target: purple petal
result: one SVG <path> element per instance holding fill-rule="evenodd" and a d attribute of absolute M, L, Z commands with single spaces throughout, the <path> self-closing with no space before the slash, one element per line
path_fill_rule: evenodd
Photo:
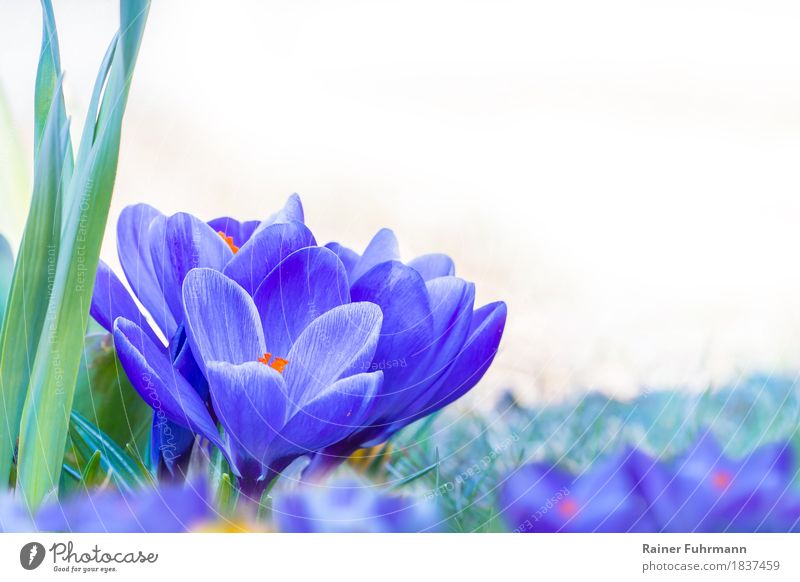
<path fill-rule="evenodd" d="M 400 260 L 399 245 L 394 232 L 389 229 L 383 228 L 375 235 L 354 267 L 351 276 L 351 282 L 357 282 L 359 278 L 369 271 L 375 266 L 388 261 Z"/>
<path fill-rule="evenodd" d="M 409 262 L 408 265 L 418 271 L 425 281 L 441 277 L 451 276 L 455 275 L 455 267 L 451 258 L 445 254 L 435 253 L 420 256 Z"/>
<path fill-rule="evenodd" d="M 132 385 L 148 405 L 152 407 L 157 414 L 162 413 L 166 419 L 201 434 L 225 452 L 214 423 L 209 414 L 203 401 L 194 389 L 173 367 L 162 351 L 147 337 L 146 333 L 132 322 L 123 318 L 118 318 L 115 323 L 113 335 L 118 356 Z"/>
<path fill-rule="evenodd" d="M 333 308 L 350 302 L 350 294 L 347 276 L 343 265 L 333 252 L 323 247 L 308 247 L 294 252 L 273 269 L 255 293 L 254 300 L 260 315 L 264 331 L 267 351 L 284 358 L 300 335 L 312 321 Z"/>
<path fill-rule="evenodd" d="M 186 470 L 191 450 L 196 438 L 192 431 L 167 419 L 162 412 L 154 411 L 151 433 L 150 453 L 152 462 L 156 467 L 163 466 L 170 474 L 174 475 Z"/>
<path fill-rule="evenodd" d="M 263 464 L 275 435 L 283 426 L 286 413 L 286 388 L 282 375 L 268 366 L 258 362 L 251 362 L 239 365 L 216 362 L 208 364 L 208 377 L 212 402 L 220 422 L 224 427 L 234 460 L 242 477 L 255 479 L 264 474 Z"/>
<path fill-rule="evenodd" d="M 377 345 L 382 320 L 381 309 L 373 303 L 361 302 L 335 307 L 312 322 L 300 336 L 288 354 L 288 363 L 284 372 L 290 400 L 295 407 L 303 407 L 341 377 L 368 370 Z"/>
<path fill-rule="evenodd" d="M 427 288 L 421 277 L 415 270 L 396 261 L 380 264 L 361 277 L 351 289 L 352 301 L 369 301 L 379 305 L 383 313 L 383 323 L 380 340 L 374 358 L 377 369 L 383 369 L 385 373 L 384 392 L 395 389 L 396 385 L 404 380 L 407 368 L 387 365 L 391 362 L 408 360 L 432 344 L 434 323 Z"/>
<path fill-rule="evenodd" d="M 167 338 L 171 337 L 178 325 L 171 312 L 167 309 L 160 284 L 156 276 L 150 254 L 150 228 L 156 218 L 165 218 L 157 209 L 145 204 L 138 204 L 124 208 L 120 215 L 117 226 L 117 249 L 122 269 L 134 293 Z"/>
<path fill-rule="evenodd" d="M 241 222 L 235 219 L 228 217 L 219 217 L 208 222 L 208 225 L 217 233 L 222 232 L 227 236 L 232 237 L 234 246 L 241 247 L 249 240 L 261 222 L 254 220 Z"/>
<path fill-rule="evenodd" d="M 302 222 L 292 221 L 283 223 L 276 223 L 256 231 L 248 243 L 242 247 L 230 261 L 224 270 L 226 275 L 241 285 L 251 296 L 264 279 L 282 260 L 295 251 L 305 247 L 314 246 L 316 242 L 311 232 Z"/>
<path fill-rule="evenodd" d="M 352 276 L 352 272 L 360 257 L 356 252 L 336 242 L 332 242 L 325 245 L 325 247 L 335 253 L 343 264 L 350 278 L 350 281 L 353 281 Z"/>
<path fill-rule="evenodd" d="M 295 193 L 289 196 L 283 208 L 265 220 L 262 224 L 267 227 L 272 224 L 285 223 L 293 221 L 304 223 L 304 213 L 302 203 L 298 194 Z"/>
<path fill-rule="evenodd" d="M 281 432 L 282 438 L 291 446 L 301 452 L 313 452 L 346 438 L 355 430 L 361 427 L 368 416 L 374 396 L 379 391 L 382 380 L 382 372 L 372 372 L 353 375 L 335 382 L 295 412 Z"/>
<path fill-rule="evenodd" d="M 161 343 L 128 291 L 116 275 L 105 262 L 99 261 L 89 314 L 105 329 L 110 332 L 113 330 L 113 322 L 118 317 L 123 317 L 134 322 L 147 333 L 152 340 L 160 345 Z"/>
<path fill-rule="evenodd" d="M 186 276 L 183 286 L 183 297 L 186 331 L 195 359 L 203 371 L 207 373 L 207 365 L 211 362 L 227 362 L 233 364 L 257 361 L 266 351 L 259 315 L 251 298 L 244 289 L 218 271 L 210 269 L 194 269 Z"/>
<path fill-rule="evenodd" d="M 507 312 L 505 303 L 497 302 L 478 309 L 473 315 L 468 338 L 455 358 L 449 371 L 428 390 L 430 395 L 421 410 L 392 428 L 392 432 L 422 417 L 432 413 L 455 401 L 466 393 L 479 381 L 491 364 L 497 352 L 505 324 Z"/>
<path fill-rule="evenodd" d="M 182 320 L 182 310 L 180 290 L 186 275 L 190 270 L 197 268 L 208 268 L 221 271 L 234 254 L 221 236 L 205 223 L 190 214 L 178 213 L 168 218 L 155 220 L 151 228 L 151 257 L 156 275 L 171 313 L 177 322 Z"/>

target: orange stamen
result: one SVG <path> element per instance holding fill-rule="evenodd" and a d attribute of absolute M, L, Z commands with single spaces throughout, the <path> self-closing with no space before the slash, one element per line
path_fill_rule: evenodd
<path fill-rule="evenodd" d="M 276 357 L 270 365 L 274 369 L 280 373 L 283 373 L 284 369 L 289 362 L 285 359 Z"/>
<path fill-rule="evenodd" d="M 235 254 L 239 251 L 239 247 L 235 245 L 232 236 L 228 236 L 222 231 L 218 231 L 217 233 L 227 244 L 233 253 Z"/>
<path fill-rule="evenodd" d="M 732 480 L 732 475 L 728 471 L 720 470 L 715 472 L 712 476 L 712 483 L 715 488 L 720 490 L 725 489 L 731 484 Z"/>
<path fill-rule="evenodd" d="M 272 358 L 272 354 L 267 351 L 264 355 L 258 358 L 258 362 L 266 365 L 274 369 L 280 373 L 283 373 L 284 369 L 289 362 L 285 359 L 276 357 L 271 363 L 270 361 Z"/>

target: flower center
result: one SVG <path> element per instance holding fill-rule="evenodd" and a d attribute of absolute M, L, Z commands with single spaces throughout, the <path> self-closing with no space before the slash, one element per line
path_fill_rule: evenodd
<path fill-rule="evenodd" d="M 235 245 L 232 236 L 227 236 L 225 232 L 221 231 L 216 232 L 227 244 L 231 250 L 234 254 L 238 252 L 239 247 Z"/>
<path fill-rule="evenodd" d="M 280 373 L 284 372 L 284 369 L 289 362 L 283 358 L 276 357 L 272 359 L 272 354 L 267 351 L 264 355 L 258 358 L 258 362 L 266 365 L 274 369 Z"/>
<path fill-rule="evenodd" d="M 721 490 L 725 489 L 731 484 L 732 480 L 732 475 L 727 471 L 723 470 L 719 470 L 714 472 L 712 476 L 712 483 L 715 488 Z"/>

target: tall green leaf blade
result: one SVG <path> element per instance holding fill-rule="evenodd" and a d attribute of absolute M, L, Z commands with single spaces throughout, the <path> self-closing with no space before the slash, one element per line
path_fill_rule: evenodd
<path fill-rule="evenodd" d="M 7 240 L 0 234 L 0 321 L 2 321 L 4 314 L 12 279 L 14 264 L 13 254 L 10 246 Z"/>
<path fill-rule="evenodd" d="M 82 354 L 84 332 L 87 328 L 92 291 L 117 168 L 122 121 L 134 66 L 140 44 L 149 7 L 149 0 L 122 0 L 120 4 L 121 24 L 118 50 L 114 54 L 92 142 L 81 141 L 78 158 L 66 198 L 70 202 L 69 215 L 65 221 L 46 326 L 55 332 L 39 344 L 31 375 L 21 421 L 17 484 L 29 507 L 36 508 L 58 486 L 77 376 Z"/>
<path fill-rule="evenodd" d="M 61 221 L 61 190 L 68 125 L 61 111 L 56 105 L 50 109 L 34 173 L 34 186 L 28 218 L 14 269 L 0 336 L 0 485 L 8 481 L 14 448 L 19 432 L 20 420 L 32 365 L 44 324 L 52 280 L 55 274 Z M 60 82 L 53 96 L 53 105 L 61 99 Z"/>

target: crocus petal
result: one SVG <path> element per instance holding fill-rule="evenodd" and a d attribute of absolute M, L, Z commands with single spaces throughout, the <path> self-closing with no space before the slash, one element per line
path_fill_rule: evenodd
<path fill-rule="evenodd" d="M 454 359 L 450 369 L 428 391 L 429 396 L 414 414 L 392 425 L 387 432 L 387 436 L 414 421 L 438 410 L 460 398 L 477 383 L 489 367 L 495 357 L 505 324 L 507 312 L 505 303 L 497 302 L 478 309 L 473 315 L 469 335 L 460 352 Z"/>
<path fill-rule="evenodd" d="M 105 262 L 99 261 L 89 314 L 105 329 L 110 332 L 113 330 L 113 322 L 118 317 L 123 317 L 134 322 L 147 333 L 149 337 L 160 345 L 161 343 L 124 285 Z"/>
<path fill-rule="evenodd" d="M 289 353 L 287 365 L 284 372 L 291 404 L 296 407 L 302 407 L 313 399 L 341 377 L 368 370 L 378 342 L 382 319 L 381 310 L 376 304 L 361 302 L 335 307 L 312 322 L 299 337 Z"/>
<path fill-rule="evenodd" d="M 238 247 L 242 247 L 250 238 L 261 222 L 254 220 L 241 222 L 235 219 L 228 217 L 219 217 L 208 222 L 208 225 L 216 232 L 221 232 L 233 239 L 233 244 Z"/>
<path fill-rule="evenodd" d="M 139 394 L 156 413 L 162 412 L 165 418 L 204 436 L 224 452 L 225 450 L 214 424 L 203 401 L 194 389 L 173 367 L 165 355 L 136 324 L 123 318 L 117 318 L 114 327 L 114 339 L 116 351 L 130 381 Z"/>
<path fill-rule="evenodd" d="M 433 319 L 426 284 L 415 270 L 396 261 L 379 264 L 359 279 L 351 289 L 351 297 L 353 301 L 368 301 L 379 305 L 383 313 L 383 323 L 380 340 L 375 356 L 375 363 L 379 369 L 384 369 L 385 373 L 384 391 L 395 389 L 396 384 L 402 380 L 406 373 L 405 368 L 382 365 L 388 362 L 407 360 L 413 355 L 419 353 L 431 344 L 433 339 Z"/>
<path fill-rule="evenodd" d="M 455 275 L 455 268 L 454 263 L 450 257 L 444 254 L 438 253 L 432 253 L 418 257 L 410 261 L 408 265 L 418 271 L 425 281 L 440 277 L 451 276 Z"/>
<path fill-rule="evenodd" d="M 176 322 L 182 319 L 182 310 L 180 290 L 187 272 L 195 268 L 209 268 L 221 271 L 234 254 L 222 237 L 206 224 L 190 214 L 178 213 L 166 219 L 156 219 L 151 227 L 151 257 L 156 275 L 168 306 Z"/>
<path fill-rule="evenodd" d="M 238 364 L 257 361 L 266 351 L 259 315 L 251 298 L 244 289 L 218 271 L 211 269 L 194 269 L 186 276 L 183 286 L 183 297 L 186 331 L 194 356 L 204 373 L 209 362 L 216 361 Z"/>
<path fill-rule="evenodd" d="M 285 223 L 293 221 L 304 223 L 304 213 L 302 203 L 298 194 L 294 193 L 288 197 L 286 202 L 283 208 L 266 219 L 263 223 L 266 226 L 279 223 Z"/>
<path fill-rule="evenodd" d="M 162 412 L 154 411 L 151 433 L 150 454 L 152 464 L 157 467 L 162 463 L 170 474 L 175 474 L 186 470 L 192 446 L 195 440 L 195 436 L 192 430 L 186 428 L 167 419 Z"/>
<path fill-rule="evenodd" d="M 157 218 L 164 216 L 157 210 L 145 203 L 126 207 L 121 213 L 117 225 L 117 248 L 121 266 L 134 293 L 167 338 L 171 337 L 178 325 L 172 314 L 166 306 L 159 282 L 156 277 L 150 253 L 150 240 L 149 235 L 152 222 Z"/>
<path fill-rule="evenodd" d="M 429 343 L 399 360 L 387 362 L 387 372 L 393 376 L 394 383 L 385 389 L 377 399 L 375 410 L 375 422 L 382 424 L 405 421 L 422 410 L 431 397 L 431 386 L 444 374 L 448 372 L 467 339 L 472 319 L 475 290 L 474 285 L 455 277 L 442 277 L 426 282 L 431 307 L 433 330 Z"/>
<path fill-rule="evenodd" d="M 254 300 L 260 315 L 268 352 L 281 356 L 287 355 L 295 341 L 313 320 L 333 308 L 351 302 L 347 275 L 343 265 L 333 252 L 323 247 L 308 247 L 294 252 L 281 262 L 267 277 L 255 293 Z"/>
<path fill-rule="evenodd" d="M 251 296 L 264 279 L 282 260 L 295 251 L 305 247 L 314 246 L 316 242 L 311 232 L 302 222 L 296 221 L 272 224 L 256 231 L 248 243 L 242 247 L 230 261 L 224 269 L 225 274 L 244 288 Z"/>
<path fill-rule="evenodd" d="M 379 391 L 383 377 L 382 372 L 355 374 L 335 382 L 294 413 L 281 432 L 282 439 L 299 451 L 310 452 L 318 450 L 343 439 L 362 426 L 369 413 L 374 396 Z"/>
<path fill-rule="evenodd" d="M 185 330 L 185 326 L 182 324 L 174 336 L 170 346 L 170 355 L 173 365 L 179 372 L 195 389 L 204 401 L 207 401 L 208 393 L 208 386 L 207 381 L 193 353 Z"/>
<path fill-rule="evenodd" d="M 413 385 L 426 380 L 430 381 L 449 368 L 467 340 L 472 321 L 475 292 L 474 284 L 455 277 L 448 276 L 430 280 L 426 283 L 433 321 L 433 340 L 423 353 L 425 357 L 416 357 L 420 361 L 419 372 L 411 376 Z"/>
<path fill-rule="evenodd" d="M 351 282 L 356 282 L 362 276 L 369 271 L 375 266 L 388 261 L 400 260 L 399 245 L 397 239 L 393 232 L 389 229 L 383 228 L 373 238 L 367 247 L 352 271 Z"/>
<path fill-rule="evenodd" d="M 360 256 L 354 251 L 336 242 L 332 242 L 325 245 L 325 247 L 329 249 L 335 253 L 343 264 L 347 272 L 351 282 L 353 281 L 352 276 L 352 272 L 360 258 Z"/>
<path fill-rule="evenodd" d="M 263 463 L 276 432 L 282 428 L 286 413 L 286 388 L 282 375 L 268 366 L 258 362 L 252 362 L 236 365 L 220 362 L 211 362 L 207 367 L 211 398 L 215 410 L 228 438 L 233 457 L 240 474 L 246 478 L 256 479 L 264 474 Z"/>

